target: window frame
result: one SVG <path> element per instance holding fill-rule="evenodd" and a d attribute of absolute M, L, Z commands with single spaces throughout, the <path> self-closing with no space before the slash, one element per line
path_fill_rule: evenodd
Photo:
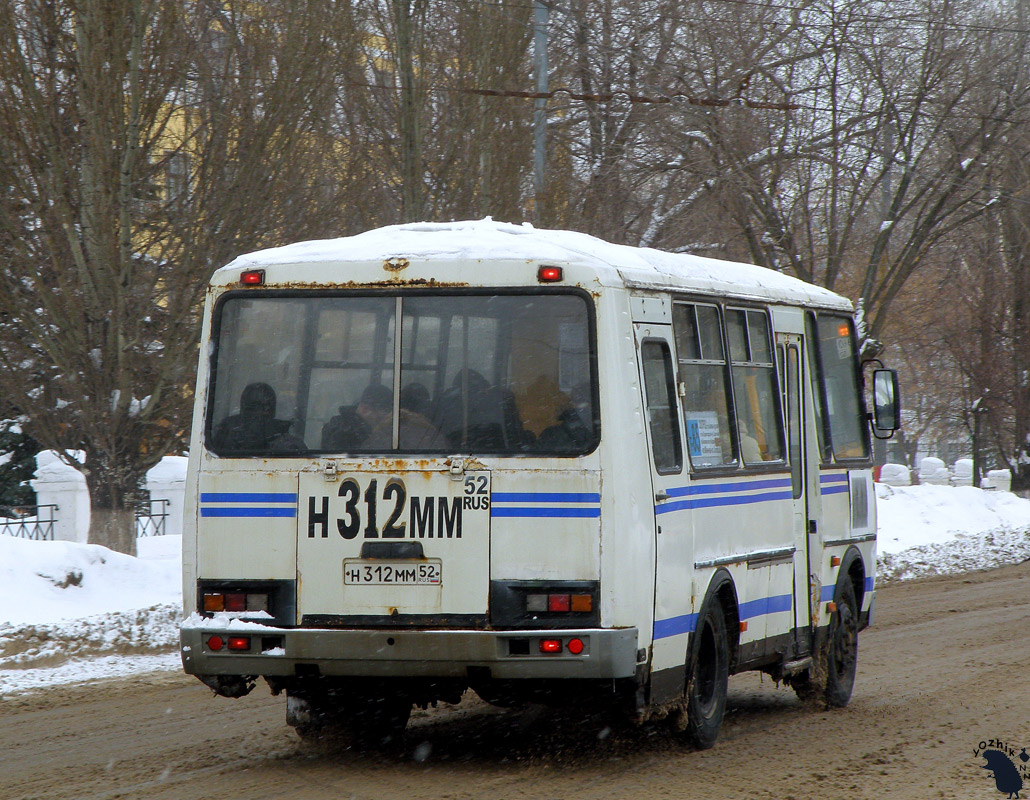
<path fill-rule="evenodd" d="M 639 348 L 642 374 L 644 378 L 644 398 L 647 415 L 648 434 L 651 442 L 651 462 L 656 474 L 663 476 L 682 474 L 685 464 L 680 410 L 678 400 L 676 364 L 673 347 L 667 339 L 656 337 L 646 337 L 640 343 Z M 676 464 L 669 466 L 659 466 L 657 459 L 658 452 L 651 414 L 652 406 L 652 397 L 647 385 L 647 372 L 645 356 L 645 350 L 649 345 L 658 347 L 661 351 L 661 363 L 664 373 L 665 387 L 668 403 L 669 417 L 671 421 L 671 436 Z"/>
<path fill-rule="evenodd" d="M 865 398 L 865 382 L 858 346 L 853 315 L 829 309 L 806 309 L 805 322 L 808 356 L 812 360 L 811 380 L 815 394 L 816 418 L 815 422 L 820 436 L 819 446 L 821 467 L 830 467 L 834 465 L 846 466 L 851 469 L 871 466 L 873 457 L 868 420 L 869 416 Z M 821 317 L 832 318 L 847 323 L 853 358 L 857 418 L 861 441 L 866 453 L 860 456 L 839 456 L 834 445 L 832 422 L 830 418 L 825 367 L 822 358 L 821 336 L 818 323 Z"/>
<path fill-rule="evenodd" d="M 339 454 L 319 447 L 310 447 L 298 453 L 276 453 L 264 451 L 236 451 L 221 453 L 213 445 L 219 348 L 225 305 L 239 299 L 378 298 L 441 297 L 519 297 L 569 295 L 579 297 L 584 303 L 587 334 L 589 381 L 593 418 L 592 439 L 583 450 L 575 452 L 527 451 L 474 451 L 473 455 L 502 458 L 581 458 L 596 452 L 602 439 L 598 358 L 597 309 L 594 297 L 587 291 L 577 287 L 498 287 L 385 288 L 381 289 L 230 289 L 218 296 L 211 314 L 211 329 L 208 351 L 205 416 L 201 433 L 201 444 L 205 451 L 217 457 L 229 459 L 276 458 L 318 458 Z M 452 447 L 435 451 L 398 449 L 354 452 L 355 457 L 382 457 L 401 458 L 419 455 L 440 456 L 454 455 Z M 298 368 L 301 373 L 310 372 L 314 365 L 314 339 L 309 335 L 298 352 L 303 363 Z M 447 345 L 441 334 L 440 349 Z M 393 367 L 403 370 L 403 363 Z M 305 325 L 314 324 L 310 318 Z"/>

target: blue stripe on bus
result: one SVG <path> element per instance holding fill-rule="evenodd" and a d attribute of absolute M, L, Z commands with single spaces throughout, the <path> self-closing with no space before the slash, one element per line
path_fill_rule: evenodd
<path fill-rule="evenodd" d="M 671 497 L 692 496 L 706 494 L 721 494 L 754 490 L 780 488 L 788 488 L 792 486 L 792 482 L 790 478 L 773 479 L 714 484 L 695 484 L 683 487 L 676 487 L 666 490 Z"/>
<path fill-rule="evenodd" d="M 821 587 L 820 602 L 828 602 L 833 601 L 836 587 L 835 585 L 825 585 Z M 864 591 L 869 592 L 874 590 L 875 582 L 875 577 L 866 577 L 864 584 Z"/>
<path fill-rule="evenodd" d="M 601 514 L 601 507 L 499 507 L 491 505 L 490 516 L 495 517 L 550 518 L 598 518 Z"/>
<path fill-rule="evenodd" d="M 778 491 L 758 494 L 729 496 L 722 496 L 707 498 L 690 498 L 683 500 L 663 503 L 655 506 L 655 514 L 663 514 L 686 509 L 692 509 L 740 505 L 793 499 L 792 491 Z"/>
<path fill-rule="evenodd" d="M 849 486 L 845 483 L 844 485 L 836 486 L 822 487 L 819 493 L 823 496 L 838 494 L 845 494 L 849 493 Z"/>
<path fill-rule="evenodd" d="M 654 624 L 653 639 L 656 640 L 687 633 L 694 632 L 696 625 L 698 616 L 696 613 L 684 615 L 663 620 L 656 620 Z"/>
<path fill-rule="evenodd" d="M 200 493 L 200 503 L 289 503 L 296 504 L 298 500 L 298 493 L 251 493 L 242 492 L 238 493 Z"/>
<path fill-rule="evenodd" d="M 824 474 L 820 475 L 820 481 L 822 484 L 835 483 L 848 483 L 848 473 L 832 473 L 830 474 Z"/>
<path fill-rule="evenodd" d="M 600 493 L 564 493 L 560 492 L 546 493 L 539 492 L 535 493 L 511 493 L 493 492 L 491 496 L 493 503 L 512 503 L 516 502 L 533 503 L 600 503 Z"/>
<path fill-rule="evenodd" d="M 765 615 L 789 611 L 793 608 L 793 597 L 789 594 L 763 598 L 743 603 L 739 607 L 739 617 L 741 621 Z"/>
<path fill-rule="evenodd" d="M 789 611 L 793 608 L 793 599 L 791 594 L 757 599 L 741 604 L 739 608 L 739 617 L 742 621 L 774 613 Z M 695 613 L 655 621 L 653 629 L 653 639 L 656 640 L 693 632 L 696 628 L 698 617 Z"/>
<path fill-rule="evenodd" d="M 297 510 L 296 506 L 284 508 L 263 506 L 239 507 L 202 507 L 200 511 L 201 517 L 260 517 L 264 518 L 275 517 L 297 517 Z"/>

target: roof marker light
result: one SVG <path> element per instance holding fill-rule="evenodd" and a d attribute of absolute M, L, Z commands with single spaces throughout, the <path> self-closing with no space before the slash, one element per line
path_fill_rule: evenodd
<path fill-rule="evenodd" d="M 559 282 L 563 280 L 563 268 L 555 266 L 540 266 L 538 269 L 538 282 L 544 283 L 551 282 Z"/>
<path fill-rule="evenodd" d="M 241 273 L 240 280 L 240 284 L 246 286 L 259 286 L 264 284 L 265 280 L 265 270 L 248 270 Z"/>

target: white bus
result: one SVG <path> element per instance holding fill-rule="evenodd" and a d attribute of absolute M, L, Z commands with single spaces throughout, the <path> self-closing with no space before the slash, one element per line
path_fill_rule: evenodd
<path fill-rule="evenodd" d="M 287 699 L 287 719 L 303 736 L 339 724 L 361 737 L 383 737 L 404 728 L 412 706 L 457 700 L 469 687 L 491 704 L 611 702 L 639 720 L 671 716 L 699 748 L 714 744 L 725 709 L 728 674 L 758 669 L 834 706 L 848 703 L 855 677 L 858 633 L 872 618 L 876 533 L 869 430 L 850 302 L 831 292 L 756 266 L 610 244 L 589 236 L 485 221 L 394 226 L 347 238 L 301 243 L 242 256 L 213 275 L 207 297 L 190 453 L 183 557 L 186 619 L 180 636 L 184 668 L 223 696 L 242 696 L 262 677 Z M 876 371 L 875 431 L 892 433 L 898 416 L 895 374 Z"/>

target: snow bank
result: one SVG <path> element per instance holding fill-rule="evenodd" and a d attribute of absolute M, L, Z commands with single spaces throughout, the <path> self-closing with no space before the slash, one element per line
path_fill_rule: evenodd
<path fill-rule="evenodd" d="M 0 694 L 37 687 L 45 683 L 65 682 L 117 674 L 127 667 L 112 660 L 130 658 L 141 670 L 139 656 L 161 653 L 170 665 L 179 661 L 169 657 L 176 645 L 181 614 L 181 536 L 145 537 L 136 542 L 140 556 L 135 558 L 98 546 L 59 541 L 35 541 L 0 535 Z"/>
<path fill-rule="evenodd" d="M 997 567 L 1030 559 L 1030 501 L 1005 491 L 987 491 L 969 486 L 924 485 L 904 487 L 877 484 L 878 552 L 877 581 L 901 580 L 937 574 L 947 574 Z"/>
<path fill-rule="evenodd" d="M 36 541 L 0 535 L 0 624 L 40 624 L 113 613 L 165 604 L 181 605 L 181 536 L 141 537 L 137 542 L 140 558 L 134 558 L 100 546 L 63 541 Z"/>

